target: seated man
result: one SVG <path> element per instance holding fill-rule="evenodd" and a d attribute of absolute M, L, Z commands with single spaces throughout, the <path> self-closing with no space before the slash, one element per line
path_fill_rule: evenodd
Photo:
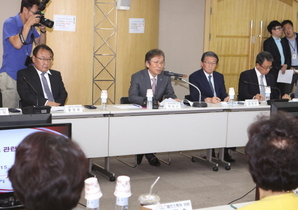
<path fill-rule="evenodd" d="M 203 53 L 201 60 L 201 64 L 202 68 L 196 71 L 189 76 L 189 82 L 193 84 L 200 89 L 201 93 L 201 100 L 210 103 L 216 104 L 222 101 L 227 102 L 229 101 L 229 97 L 226 91 L 225 85 L 224 78 L 223 74 L 215 71 L 217 65 L 219 61 L 218 55 L 211 51 Z M 190 91 L 190 99 L 193 101 L 199 101 L 199 93 L 197 89 L 190 85 L 189 87 Z M 229 155 L 228 148 L 224 148 L 224 160 L 228 162 L 235 162 L 235 160 Z M 215 157 L 215 152 L 213 148 L 212 152 L 212 156 Z M 234 150 L 236 148 L 230 148 Z"/>
<path fill-rule="evenodd" d="M 21 107 L 34 106 L 63 106 L 67 97 L 67 93 L 64 86 L 60 72 L 54 70 L 50 70 L 51 64 L 54 54 L 51 48 L 46 45 L 39 45 L 33 49 L 33 53 L 32 60 L 34 65 L 32 65 L 25 69 L 18 71 L 17 76 L 17 90 L 21 99 Z"/>
<path fill-rule="evenodd" d="M 17 147 L 14 165 L 9 169 L 8 174 L 10 180 L 16 196 L 21 202 L 27 210 L 70 210 L 76 207 L 81 195 L 84 185 L 84 181 L 87 175 L 88 166 L 88 162 L 84 154 L 78 145 L 72 141 L 60 135 L 44 132 L 36 132 L 26 137 Z"/>
<path fill-rule="evenodd" d="M 256 64 L 255 68 L 242 72 L 240 75 L 238 87 L 238 100 L 243 101 L 246 99 L 256 99 L 260 102 L 265 100 L 265 87 L 270 85 L 271 89 L 270 99 L 276 99 L 280 98 L 279 94 L 276 88 L 276 80 L 272 74 L 268 74 L 272 66 L 273 59 L 272 55 L 268 52 L 264 51 L 259 53 L 256 58 Z"/>
<path fill-rule="evenodd" d="M 145 58 L 145 64 L 147 68 L 140 71 L 132 75 L 131 80 L 131 84 L 129 90 L 129 102 L 136 104 L 143 105 L 143 102 L 146 97 L 147 89 L 152 89 L 155 100 L 156 98 L 160 102 L 165 98 L 171 98 L 179 101 L 176 96 L 174 92 L 173 88 L 171 84 L 171 79 L 169 76 L 165 76 L 163 70 L 164 70 L 165 58 L 164 52 L 158 49 L 153 49 L 146 53 Z M 151 165 L 159 167 L 160 163 L 153 153 L 145 155 Z M 137 163 L 139 164 L 142 162 L 143 154 L 137 156 Z"/>
<path fill-rule="evenodd" d="M 296 210 L 298 205 L 298 196 L 292 192 L 298 187 L 298 120 L 291 116 L 284 113 L 279 113 L 270 117 L 266 116 L 260 116 L 258 120 L 251 125 L 248 130 L 248 134 L 249 140 L 246 146 L 245 151 L 248 161 L 249 167 L 249 171 L 254 181 L 259 189 L 260 200 L 239 209 L 242 210 L 255 210 L 259 209 L 282 210 Z"/>
<path fill-rule="evenodd" d="M 229 97 L 226 91 L 224 77 L 221 73 L 215 71 L 217 65 L 219 61 L 218 56 L 213 52 L 209 51 L 202 54 L 201 63 L 202 68 L 196 71 L 189 76 L 189 82 L 193 84 L 200 89 L 202 95 L 200 99 L 208 103 L 219 103 L 224 100 L 225 102 L 229 101 Z M 196 88 L 190 85 L 189 87 L 190 91 L 190 99 L 193 101 L 199 101 L 199 93 Z"/>

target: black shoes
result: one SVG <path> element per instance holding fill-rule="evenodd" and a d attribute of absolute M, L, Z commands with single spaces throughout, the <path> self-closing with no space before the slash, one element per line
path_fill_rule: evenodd
<path fill-rule="evenodd" d="M 138 155 L 137 156 L 137 163 L 139 166 L 142 162 L 142 161 L 144 154 L 140 154 Z"/>
<path fill-rule="evenodd" d="M 155 155 L 151 153 L 152 154 L 145 154 L 146 158 L 147 158 L 150 165 L 155 166 L 160 166 L 160 162 L 159 161 Z M 137 155 L 137 163 L 138 165 L 141 164 L 144 154 L 141 154 Z"/>
<path fill-rule="evenodd" d="M 147 158 L 150 165 L 155 166 L 160 166 L 160 162 L 159 161 L 157 158 L 158 157 L 153 156 L 155 157 L 149 158 L 151 159 Z"/>
<path fill-rule="evenodd" d="M 231 163 L 234 163 L 235 161 L 235 159 L 231 159 L 233 158 L 229 155 L 226 155 L 225 153 L 224 157 L 224 161 Z"/>

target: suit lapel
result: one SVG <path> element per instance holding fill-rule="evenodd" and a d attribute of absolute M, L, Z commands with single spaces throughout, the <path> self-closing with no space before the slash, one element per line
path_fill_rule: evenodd
<path fill-rule="evenodd" d="M 202 80 L 202 89 L 206 89 L 204 90 L 208 91 L 209 95 L 213 95 L 209 82 L 206 77 L 203 68 L 200 73 L 201 78 L 202 76 L 201 82 Z"/>

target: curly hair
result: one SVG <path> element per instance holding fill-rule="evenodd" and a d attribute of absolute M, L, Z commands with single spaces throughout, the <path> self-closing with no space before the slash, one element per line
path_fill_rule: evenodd
<path fill-rule="evenodd" d="M 15 194 L 25 206 L 27 210 L 70 210 L 76 206 L 81 195 L 84 185 L 84 181 L 87 175 L 88 166 L 86 157 L 78 145 L 72 141 L 60 135 L 44 132 L 36 132 L 26 137 L 17 147 L 15 160 L 14 164 L 8 172 L 8 175 L 13 187 Z"/>
<path fill-rule="evenodd" d="M 249 140 L 245 148 L 245 152 L 247 156 L 249 167 L 249 171 L 253 179 L 257 186 L 265 190 L 270 190 L 276 192 L 292 190 L 298 188 L 298 120 L 292 116 L 282 112 L 271 115 L 271 117 L 265 116 L 259 116 L 257 121 L 252 124 L 248 129 L 248 134 Z"/>

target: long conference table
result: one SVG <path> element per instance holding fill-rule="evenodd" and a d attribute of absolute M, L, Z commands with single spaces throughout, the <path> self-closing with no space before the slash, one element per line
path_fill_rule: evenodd
<path fill-rule="evenodd" d="M 270 106 L 266 105 L 254 106 L 235 105 L 231 106 L 227 104 L 221 105 L 208 104 L 208 107 L 202 108 L 184 106 L 180 109 L 168 109 L 162 108 L 149 110 L 131 105 L 108 105 L 106 110 L 102 111 L 100 105 L 95 109 L 85 109 L 81 112 L 76 112 L 52 111 L 52 123 L 72 123 L 72 137 L 81 147 L 92 164 L 92 158 L 105 157 L 105 162 L 104 171 L 109 171 L 109 157 L 131 155 L 136 154 L 170 152 L 208 149 L 212 148 L 239 147 L 245 146 L 247 141 L 247 128 L 256 118 L 258 114 L 269 115 L 270 111 Z M 110 180 L 114 181 L 114 174 L 109 172 L 106 175 L 110 176 Z"/>

